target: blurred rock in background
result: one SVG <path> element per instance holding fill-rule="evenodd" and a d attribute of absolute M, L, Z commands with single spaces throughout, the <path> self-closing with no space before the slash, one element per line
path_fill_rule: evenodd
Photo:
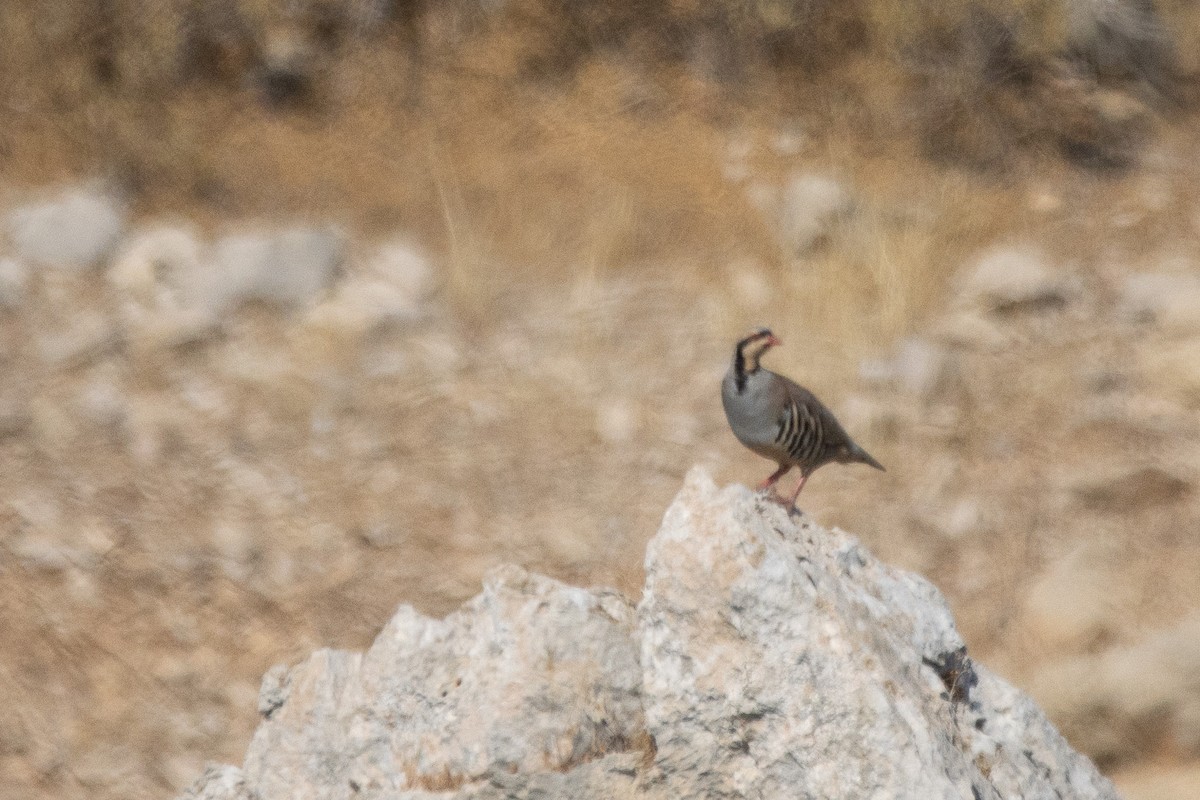
<path fill-rule="evenodd" d="M 741 3 L 420 2 L 36 0 L 0 4 L 0 167 L 0 696 L 0 797 L 162 798 L 179 791 L 208 762 L 244 753 L 260 674 L 320 647 L 363 649 L 401 602 L 441 615 L 475 593 L 488 568 L 509 561 L 563 580 L 639 592 L 644 544 L 688 467 L 701 461 L 724 481 L 757 482 L 764 465 L 728 434 L 715 390 L 739 333 L 768 323 L 785 342 L 770 363 L 816 390 L 890 471 L 821 473 L 804 492 L 808 513 L 851 530 L 885 560 L 923 573 L 947 595 L 971 652 L 1035 695 L 1062 729 L 1134 798 L 1185 797 L 1198 760 L 1186 637 L 1200 606 L 1200 421 L 1200 215 L 1196 86 L 1200 11 L 1187 2 Z M 1138 697 L 1128 696 L 1129 663 L 1140 664 Z"/>

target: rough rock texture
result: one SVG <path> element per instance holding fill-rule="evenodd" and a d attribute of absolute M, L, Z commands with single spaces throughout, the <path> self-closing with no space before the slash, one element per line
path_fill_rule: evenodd
<path fill-rule="evenodd" d="M 211 767 L 185 796 L 193 798 L 576 798 L 656 797 L 667 798 L 1116 798 L 1115 791 L 1087 759 L 1071 750 L 1029 698 L 968 659 L 942 596 L 925 580 L 879 563 L 844 532 L 824 530 L 737 486 L 719 490 L 706 474 L 694 470 L 647 550 L 645 596 L 636 611 L 612 592 L 577 589 L 509 567 L 491 575 L 481 595 L 441 622 L 402 608 L 365 655 L 323 650 L 292 670 L 276 668 L 265 679 L 259 706 L 264 717 L 241 771 Z"/>
<path fill-rule="evenodd" d="M 782 510 L 736 486 L 718 493 L 706 479 L 693 475 L 648 549 L 645 597 L 640 608 L 646 717 L 658 748 L 652 778 L 672 789 L 665 796 L 744 797 L 1106 797 L 1115 793 L 1087 760 L 1073 753 L 1028 698 L 981 667 L 964 662 L 954 675 L 955 653 L 963 646 L 946 605 L 935 588 L 920 577 L 881 565 L 848 536 L 789 520 Z M 706 776 L 702 792 L 696 784 L 702 769 Z"/>
<path fill-rule="evenodd" d="M 580 590 L 508 567 L 490 575 L 482 594 L 444 621 L 431 620 L 403 606 L 365 654 L 322 650 L 292 671 L 277 668 L 267 674 L 259 705 L 265 720 L 256 733 L 246 761 L 246 773 L 263 797 L 348 797 L 359 789 L 449 788 L 499 772 L 562 771 L 613 750 L 621 750 L 644 729 L 639 700 L 641 678 L 633 632 L 635 612 L 618 594 Z M 296 753 L 308 754 L 298 765 Z"/>

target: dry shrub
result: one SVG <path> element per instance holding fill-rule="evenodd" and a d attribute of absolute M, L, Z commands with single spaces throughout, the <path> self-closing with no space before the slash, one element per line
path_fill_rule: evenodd
<path fill-rule="evenodd" d="M 1071 2 L 1066 5 L 1068 29 L 1067 51 L 1074 62 L 1089 69 L 1097 78 L 1113 81 L 1134 81 L 1165 97 L 1174 97 L 1176 76 L 1175 49 L 1171 34 L 1151 0 L 1093 0 L 1089 2 Z"/>
<path fill-rule="evenodd" d="M 913 78 L 915 121 L 925 154 L 938 161 L 992 170 L 1011 168 L 1023 159 L 1057 153 L 1077 165 L 1108 172 L 1132 166 L 1152 128 L 1155 110 L 1164 110 L 1177 93 L 1178 75 L 1167 30 L 1150 5 L 1124 2 L 1072 3 L 965 3 L 931 16 L 925 23 L 896 26 L 906 32 L 895 45 Z"/>
<path fill-rule="evenodd" d="M 517 262 L 557 250 L 563 263 L 659 257 L 663 238 L 685 249 L 746 244 L 746 220 L 715 167 L 728 134 L 740 126 L 792 121 L 849 153 L 916 150 L 942 164 L 994 171 L 1058 156 L 1088 167 L 1113 170 L 1132 164 L 1177 74 L 1170 41 L 1196 30 L 1196 12 L 1180 1 L 1157 17 L 1152 7 L 1129 0 L 1084 3 L 1061 0 L 956 0 L 950 2 L 750 0 L 588 3 L 581 0 L 512 0 L 505 4 L 306 0 L 88 0 L 73 5 L 33 0 L 0 5 L 0 25 L 12 34 L 0 57 L 0 69 L 24 80 L 0 82 L 0 99 L 11 111 L 0 134 L 0 154 L 10 181 L 33 184 L 101 172 L 121 183 L 146 208 L 179 210 L 202 219 L 263 212 L 344 217 L 363 227 L 403 225 L 428 240 Z M 579 247 L 580 230 L 598 243 Z"/>
<path fill-rule="evenodd" d="M 0 90 L 9 106 L 30 111 L 9 135 L 14 140 L 55 130 L 51 147 L 73 151 L 42 162 L 67 161 L 74 170 L 99 162 L 138 190 L 148 183 L 178 182 L 203 187 L 212 180 L 179 175 L 182 170 L 205 169 L 203 149 L 190 120 L 171 113 L 204 91 L 217 93 L 218 113 L 235 114 L 248 103 L 283 113 L 301 112 L 335 126 L 357 87 L 385 75 L 408 107 L 428 107 L 441 100 L 430 81 L 491 81 L 497 102 L 511 102 L 515 87 L 570 92 L 592 63 L 620 63 L 640 85 L 642 104 L 624 110 L 653 113 L 688 100 L 678 79 L 711 83 L 733 103 L 770 104 L 801 114 L 815 103 L 841 104 L 846 73 L 870 65 L 860 84 L 872 80 L 892 89 L 864 110 L 868 117 L 906 116 L 925 153 L 938 161 L 984 169 L 1009 167 L 1021 156 L 1058 152 L 1086 166 L 1113 168 L 1132 163 L 1149 119 L 1097 92 L 1125 90 L 1153 108 L 1184 95 L 1173 41 L 1197 32 L 1196 11 L 1176 2 L 1161 16 L 1147 0 L 957 0 L 947 3 L 882 0 L 726 0 L 716 3 L 627 0 L 601 4 L 570 0 L 517 0 L 494 7 L 472 0 L 446 3 L 306 0 L 166 0 L 93 0 L 67 5 L 35 0 L 0 8 L 0 23 L 12 33 L 3 68 L 30 80 Z M 881 135 L 905 134 L 885 126 Z M 183 162 L 171 169 L 172 152 Z"/>

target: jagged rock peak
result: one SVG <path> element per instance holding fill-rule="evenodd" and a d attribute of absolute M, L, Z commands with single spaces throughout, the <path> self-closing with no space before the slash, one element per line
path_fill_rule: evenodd
<path fill-rule="evenodd" d="M 365 654 L 323 650 L 291 670 L 277 666 L 265 678 L 259 709 L 263 717 L 242 769 L 212 766 L 184 796 L 209 800 L 297 798 L 743 798 L 1112 798 L 1118 795 L 1089 761 L 1071 749 L 1029 698 L 969 658 L 942 596 L 928 581 L 881 563 L 844 532 L 826 530 L 736 485 L 719 490 L 702 470 L 692 470 L 647 549 L 644 596 L 636 609 L 613 591 L 577 589 L 509 566 L 491 574 L 481 594 L 441 621 L 402 607 Z"/>

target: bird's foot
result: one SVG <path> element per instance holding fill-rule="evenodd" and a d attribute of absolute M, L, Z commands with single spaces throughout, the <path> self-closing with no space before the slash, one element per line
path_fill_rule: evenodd
<path fill-rule="evenodd" d="M 786 509 L 790 507 L 795 508 L 790 504 L 788 499 L 783 497 L 769 488 L 758 489 L 757 494 L 766 501 L 779 505 Z"/>
<path fill-rule="evenodd" d="M 763 500 L 775 504 L 783 508 L 788 514 L 789 518 L 801 517 L 805 515 L 804 511 L 796 506 L 794 498 L 786 498 L 773 491 L 769 488 L 759 488 L 755 493 Z"/>
<path fill-rule="evenodd" d="M 776 471 L 766 478 L 756 487 L 759 492 L 771 489 L 788 470 L 791 469 L 790 465 L 781 465 Z"/>

